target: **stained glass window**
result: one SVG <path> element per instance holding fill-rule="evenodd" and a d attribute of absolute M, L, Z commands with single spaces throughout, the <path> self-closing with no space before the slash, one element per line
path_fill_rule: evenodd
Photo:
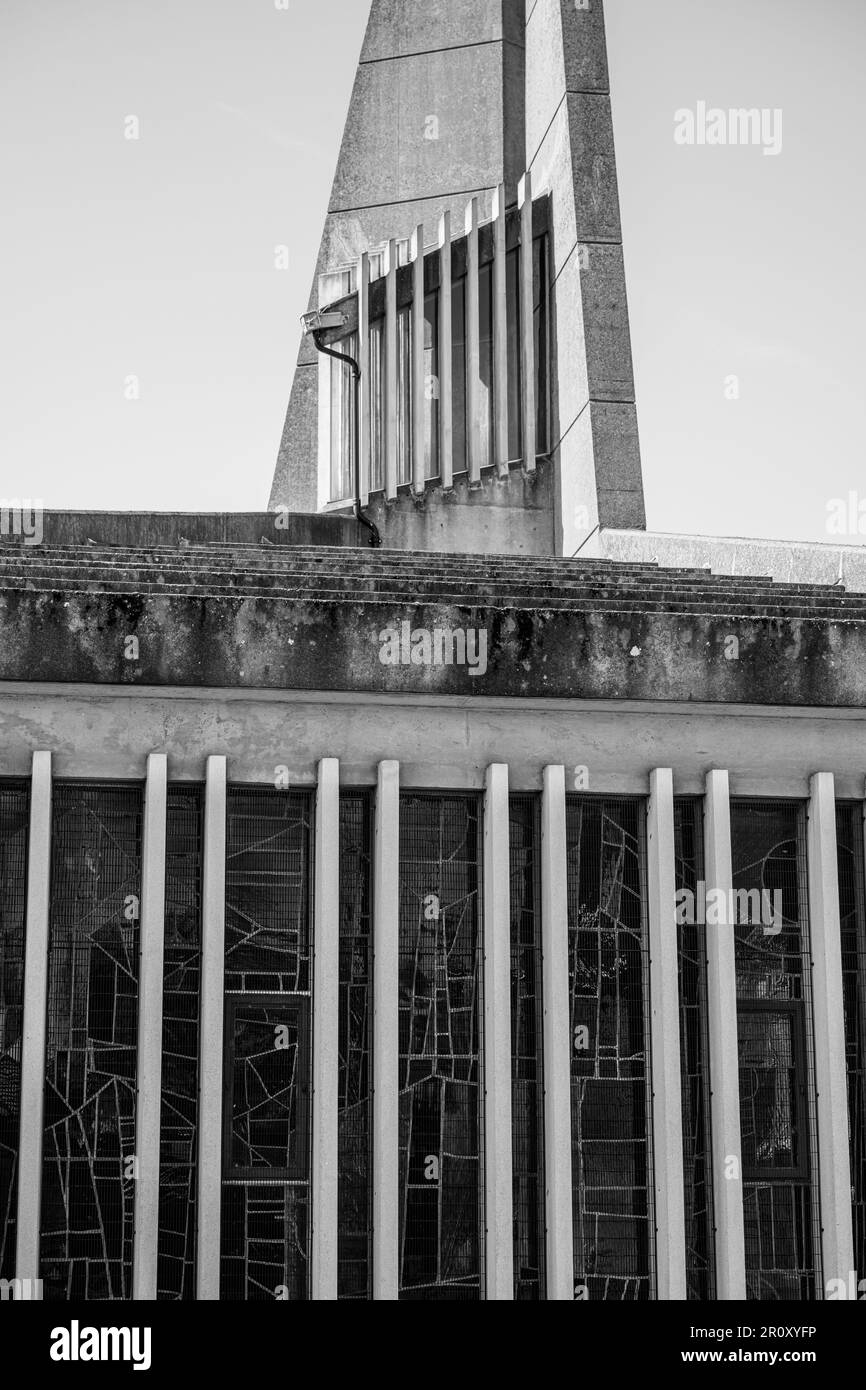
<path fill-rule="evenodd" d="M 731 913 L 735 939 L 747 1294 L 753 1300 L 813 1300 L 820 1285 L 820 1235 L 817 1181 L 814 1063 L 810 989 L 811 979 L 805 845 L 805 808 L 793 802 L 735 801 L 730 805 L 734 900 Z"/>
<path fill-rule="evenodd" d="M 197 1187 L 196 1180 L 199 1065 L 199 1024 L 201 961 L 201 896 L 203 795 L 200 787 L 171 786 L 167 798 L 165 920 L 163 991 L 163 1036 L 158 1257 L 158 1299 L 191 1300 L 195 1298 L 196 1222 Z"/>
<path fill-rule="evenodd" d="M 139 932 L 143 787 L 58 783 L 53 794 L 46 1065 L 40 1269 L 46 1299 L 122 1300 L 131 1298 L 134 1209 Z"/>
<path fill-rule="evenodd" d="M 543 1018 L 540 889 L 540 835 L 538 798 L 527 794 L 510 798 L 511 1002 L 512 1066 L 512 1134 L 514 1257 L 514 1298 L 519 1301 L 538 1301 L 544 1298 L 545 1241 L 543 1142 L 543 1094 L 542 1049 Z"/>
<path fill-rule="evenodd" d="M 697 911 L 681 914 L 690 919 L 678 924 L 678 971 L 686 1246 L 687 1298 L 694 1300 L 715 1300 L 714 1231 L 711 1150 L 706 928 Z M 698 883 L 703 880 L 703 827 L 702 804 L 698 798 L 677 798 L 674 805 L 676 890 L 688 890 L 692 904 L 699 902 Z"/>
<path fill-rule="evenodd" d="M 571 1066 L 574 1269 L 576 1296 L 590 1301 L 651 1299 L 655 1266 L 651 1168 L 648 1009 L 649 965 L 645 907 L 644 809 L 641 803 L 569 795 L 566 813 Z"/>
<path fill-rule="evenodd" d="M 21 1088 L 21 1057 L 24 981 L 27 849 L 28 845 L 29 783 L 4 779 L 0 784 L 0 1278 L 11 1279 L 15 1277 L 17 1184 Z"/>
<path fill-rule="evenodd" d="M 225 987 L 229 1020 L 224 1076 L 227 1090 L 239 1105 L 223 1176 L 221 1297 L 226 1300 L 304 1300 L 308 1297 L 310 1153 L 299 1119 L 304 1087 L 309 1087 L 309 1050 L 303 1043 L 310 1025 L 312 930 L 311 794 L 232 785 L 227 795 Z M 265 1031 L 274 1042 L 273 1056 L 262 1054 Z M 254 1159 L 238 1172 L 232 1167 L 237 1156 Z M 274 1163 L 277 1149 L 286 1162 Z"/>
<path fill-rule="evenodd" d="M 400 837 L 399 1054 L 400 1073 L 399 1122 L 400 1215 L 400 1298 L 404 1300 L 479 1300 L 483 1291 L 480 1011 L 481 1007 L 481 879 L 479 803 L 476 797 L 424 795 L 401 798 Z"/>
<path fill-rule="evenodd" d="M 371 799 L 366 792 L 343 792 L 340 799 L 340 936 L 339 1027 L 339 1197 L 338 1292 L 339 1299 L 367 1299 L 370 1294 L 372 1207 L 371 1196 L 371 1068 L 372 1020 L 371 1016 L 372 956 L 371 910 L 372 902 L 371 847 L 372 826 Z"/>
<path fill-rule="evenodd" d="M 839 878 L 843 989 L 854 1241 L 854 1266 L 861 1280 L 866 1277 L 866 878 L 864 872 L 863 808 L 860 803 L 839 803 L 836 811 Z"/>

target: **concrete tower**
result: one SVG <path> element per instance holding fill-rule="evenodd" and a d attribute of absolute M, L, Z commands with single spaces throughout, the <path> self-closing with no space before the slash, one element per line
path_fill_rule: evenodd
<path fill-rule="evenodd" d="M 645 526 L 626 298 L 602 0 L 535 0 L 374 0 L 351 101 L 311 293 L 311 307 L 339 300 L 355 289 L 359 256 L 409 239 L 422 224 L 429 249 L 443 212 L 462 233 L 467 204 L 477 197 L 480 222 L 490 221 L 502 196 L 507 207 L 517 203 L 520 178 L 529 170 L 533 198 L 548 197 L 549 419 L 545 452 L 528 468 L 507 469 L 476 487 L 459 474 L 448 489 L 426 488 L 423 495 L 369 496 L 369 509 L 389 546 L 436 550 L 514 550 L 540 554 L 571 554 L 599 528 Z M 296 512 L 322 510 L 320 440 L 328 425 L 328 402 L 320 400 L 321 363 L 311 341 L 301 346 L 269 505 Z"/>

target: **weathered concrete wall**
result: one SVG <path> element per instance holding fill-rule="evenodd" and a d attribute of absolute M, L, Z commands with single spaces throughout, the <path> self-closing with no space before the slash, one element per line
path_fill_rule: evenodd
<path fill-rule="evenodd" d="M 705 567 L 719 575 L 762 575 L 782 583 L 842 584 L 848 591 L 866 593 L 866 546 L 791 542 L 741 538 L 695 536 L 625 530 L 603 530 L 587 547 L 585 553 L 625 562 L 656 562 L 663 567 Z"/>
<path fill-rule="evenodd" d="M 455 229 L 461 225 L 470 196 L 479 194 L 482 216 L 489 216 L 494 188 L 504 180 L 512 196 L 525 169 L 524 108 L 524 46 L 525 0 L 374 0 L 356 79 L 310 298 L 311 308 L 317 303 L 318 275 L 354 265 L 362 251 L 383 245 L 390 238 L 407 239 L 422 221 L 433 244 L 441 213 L 450 210 Z M 269 504 L 272 508 L 282 504 L 302 512 L 317 510 L 318 359 L 312 344 L 302 342 Z"/>
<path fill-rule="evenodd" d="M 65 511 L 44 511 L 42 515 L 42 543 L 55 546 L 84 546 L 93 540 L 100 545 L 145 548 L 153 546 L 179 547 L 184 541 L 194 545 L 226 544 L 259 546 L 263 539 L 275 545 L 363 546 L 368 543 L 365 531 L 351 518 L 336 515 L 261 513 L 168 513 Z M 21 544 L 19 537 L 0 535 L 0 543 Z"/>
<path fill-rule="evenodd" d="M 677 795 L 703 794 L 706 774 L 712 768 L 728 768 L 734 796 L 807 797 L 811 773 L 822 769 L 835 773 L 838 796 L 861 799 L 866 775 L 866 711 L 849 713 L 637 704 L 444 698 L 208 691 L 149 691 L 140 689 L 0 685 L 0 776 L 28 776 L 33 751 L 51 749 L 57 778 L 143 778 L 149 752 L 166 752 L 172 780 L 203 781 L 207 756 L 226 754 L 230 781 L 273 785 L 276 768 L 287 767 L 292 784 L 315 786 L 317 762 L 324 756 L 339 758 L 341 784 L 375 786 L 378 762 L 399 759 L 404 788 L 481 790 L 490 764 L 507 763 L 513 790 L 539 791 L 545 765 L 565 763 L 570 781 L 578 767 L 587 769 L 590 791 L 612 795 L 647 795 L 649 774 L 655 767 L 672 767 Z"/>
<path fill-rule="evenodd" d="M 538 0 L 529 13 L 526 30 L 527 152 L 536 191 L 549 188 L 552 193 L 552 272 L 557 282 L 553 305 L 554 383 L 553 454 L 557 480 L 557 554 L 572 555 L 596 526 L 643 528 L 645 517 L 627 303 L 602 0 L 594 0 L 589 9 L 580 9 L 570 0 Z"/>
<path fill-rule="evenodd" d="M 797 616 L 756 616 L 749 595 L 717 612 L 690 612 L 687 598 L 652 611 L 635 611 L 635 603 L 595 601 L 583 608 L 573 600 L 567 607 L 489 606 L 453 602 L 359 594 L 358 600 L 227 596 L 204 593 L 164 595 L 132 592 L 44 592 L 8 587 L 0 591 L 0 680 L 260 689 L 662 701 L 783 706 L 866 708 L 866 603 L 841 599 L 837 617 L 823 616 L 806 600 Z M 481 665 L 383 664 L 383 631 L 401 633 L 404 622 L 410 631 L 447 629 L 484 635 L 484 670 Z M 739 642 L 736 661 L 728 657 L 731 636 Z M 131 637 L 138 639 L 134 657 L 129 657 Z"/>
<path fill-rule="evenodd" d="M 504 480 L 493 476 L 492 470 L 485 470 L 483 490 L 471 490 L 465 475 L 455 479 L 451 493 L 444 493 L 439 486 L 428 486 L 422 500 L 415 500 L 405 488 L 392 504 L 379 497 L 373 498 L 365 513 L 376 523 L 386 548 L 400 550 L 538 556 L 555 555 L 553 473 L 548 463 L 539 459 L 536 474 L 530 480 L 514 469 Z"/>

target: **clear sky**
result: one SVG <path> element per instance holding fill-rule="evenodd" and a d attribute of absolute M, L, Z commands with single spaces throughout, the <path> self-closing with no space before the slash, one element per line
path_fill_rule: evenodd
<path fill-rule="evenodd" d="M 265 509 L 322 222 L 369 6 L 364 0 L 275 0 L 0 0 L 0 497 L 38 498 L 51 508 Z M 648 520 L 652 529 L 826 540 L 827 503 L 855 489 L 866 503 L 866 275 L 862 266 L 866 209 L 861 107 L 866 58 L 866 0 L 607 0 L 606 11 Z M 753 147 L 680 146 L 674 142 L 675 111 L 710 106 L 782 109 L 782 151 L 774 158 Z M 275 248 L 286 245 L 290 268 L 276 269 Z"/>

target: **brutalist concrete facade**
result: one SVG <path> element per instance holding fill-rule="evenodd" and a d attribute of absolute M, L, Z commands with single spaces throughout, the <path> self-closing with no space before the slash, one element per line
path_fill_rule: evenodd
<path fill-rule="evenodd" d="M 536 217 L 543 217 L 550 282 L 549 447 L 540 458 L 501 459 L 450 480 L 419 477 L 363 499 L 385 546 L 341 505 L 318 512 L 322 432 L 330 429 L 313 354 L 301 353 L 269 512 L 242 515 L 46 514 L 29 535 L 0 541 L 0 1279 L 62 1301 L 813 1301 L 857 1296 L 866 1261 L 866 739 L 866 599 L 862 552 L 645 535 L 601 1 L 374 0 L 317 272 L 326 274 L 451 209 L 458 227 L 467 196 L 521 202 L 517 179 L 532 171 L 532 195 L 444 257 L 441 247 L 390 280 L 395 304 L 488 248 L 493 288 L 510 248 L 531 291 Z M 358 323 L 372 299 L 336 296 Z"/>

